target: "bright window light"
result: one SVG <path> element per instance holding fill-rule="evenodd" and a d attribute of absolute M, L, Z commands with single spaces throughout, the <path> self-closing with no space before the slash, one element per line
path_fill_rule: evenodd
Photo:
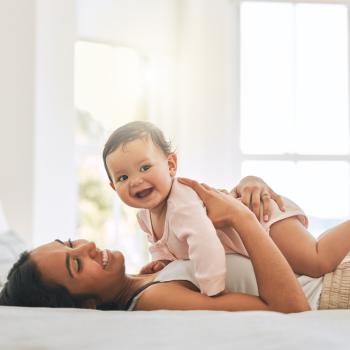
<path fill-rule="evenodd" d="M 349 78 L 348 65 L 348 23 L 346 6 L 337 4 L 300 4 L 269 2 L 244 2 L 241 8 L 241 146 L 243 153 L 262 154 L 266 153 L 275 154 L 293 153 L 306 154 L 346 154 L 349 150 L 349 96 L 348 82 Z"/>
<path fill-rule="evenodd" d="M 316 235 L 349 216 L 350 212 L 349 83 L 349 64 L 348 43 L 349 23 L 347 6 L 330 2 L 316 3 L 261 1 L 242 1 L 240 23 L 241 41 L 240 61 L 241 85 L 240 108 L 242 175 L 256 174 L 263 177 L 278 192 L 289 197 L 300 205 L 311 219 L 310 231 Z"/>

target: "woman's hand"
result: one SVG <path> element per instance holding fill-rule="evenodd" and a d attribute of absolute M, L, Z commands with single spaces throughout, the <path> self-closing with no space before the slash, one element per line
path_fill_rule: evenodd
<path fill-rule="evenodd" d="M 246 207 L 230 193 L 214 189 L 205 184 L 201 184 L 193 180 L 185 178 L 178 178 L 179 182 L 188 186 L 195 190 L 203 202 L 206 207 L 208 216 L 212 221 L 214 226 L 218 229 L 229 226 L 234 227 L 237 221 L 241 220 L 242 216 L 247 217 L 254 217 L 250 210 Z"/>
<path fill-rule="evenodd" d="M 261 178 L 253 176 L 247 176 L 241 180 L 237 186 L 233 188 L 231 192 L 236 198 L 240 198 L 243 204 L 247 206 L 251 211 L 253 211 L 257 218 L 260 219 L 261 201 L 262 203 L 263 217 L 264 221 L 269 221 L 271 214 L 271 210 L 270 199 L 274 200 L 277 204 L 281 211 L 285 211 L 283 199 L 270 188 Z"/>

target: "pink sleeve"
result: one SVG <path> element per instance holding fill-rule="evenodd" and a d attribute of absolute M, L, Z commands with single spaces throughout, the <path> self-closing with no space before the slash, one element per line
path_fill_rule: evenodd
<path fill-rule="evenodd" d="M 146 233 L 148 240 L 150 243 L 154 243 L 153 237 L 152 233 L 150 229 L 147 225 L 146 221 L 146 212 L 142 210 L 143 211 L 139 211 L 136 216 L 141 229 Z"/>
<path fill-rule="evenodd" d="M 176 259 L 175 258 L 169 251 L 165 244 L 161 244 L 157 242 L 154 242 L 153 235 L 150 228 L 147 225 L 147 215 L 148 215 L 146 211 L 141 211 L 137 213 L 137 219 L 140 226 L 143 231 L 147 234 L 147 238 L 150 245 L 149 249 L 152 259 L 152 261 L 161 260 L 168 260 L 172 261 Z"/>
<path fill-rule="evenodd" d="M 170 252 L 165 244 L 158 245 L 157 243 L 150 245 L 149 249 L 152 259 L 152 261 L 161 260 L 168 260 L 173 261 L 177 259 L 170 253 Z"/>
<path fill-rule="evenodd" d="M 209 296 L 215 295 L 223 291 L 225 288 L 226 262 L 224 249 L 218 237 L 215 229 L 211 221 L 206 214 L 206 210 L 199 202 L 194 205 L 187 205 L 178 207 L 171 217 L 169 223 L 174 234 L 181 240 L 186 240 L 189 251 L 188 250 L 189 259 L 194 263 L 195 276 L 199 284 L 201 292 Z"/>

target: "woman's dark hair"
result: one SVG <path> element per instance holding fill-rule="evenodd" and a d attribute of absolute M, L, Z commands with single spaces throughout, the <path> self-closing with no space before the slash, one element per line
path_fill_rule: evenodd
<path fill-rule="evenodd" d="M 93 299 L 97 300 L 96 296 L 92 295 L 73 295 L 64 286 L 48 286 L 43 281 L 40 273 L 35 263 L 30 258 L 30 253 L 26 251 L 20 255 L 18 260 L 13 266 L 8 274 L 6 283 L 0 293 L 0 305 L 9 306 L 43 307 L 66 308 L 84 308 L 84 302 L 89 299 Z M 97 309 L 104 310 L 124 310 L 123 305 L 119 305 L 116 301 L 97 305 Z"/>
<path fill-rule="evenodd" d="M 64 286 L 48 286 L 43 283 L 40 273 L 36 265 L 30 258 L 30 253 L 26 251 L 20 255 L 18 260 L 13 266 L 8 274 L 6 283 L 0 293 L 0 305 L 15 306 L 42 307 L 48 307 L 83 308 L 83 302 L 92 297 L 93 296 L 83 295 L 72 295 Z"/>
<path fill-rule="evenodd" d="M 103 158 L 105 169 L 110 181 L 112 182 L 111 176 L 107 167 L 106 160 L 107 156 L 115 150 L 121 145 L 125 144 L 136 139 L 149 136 L 152 140 L 155 145 L 159 146 L 166 156 L 170 155 L 172 152 L 171 147 L 171 143 L 166 140 L 161 130 L 150 122 L 140 121 L 135 121 L 124 125 L 116 130 L 111 134 L 104 147 L 103 154 Z"/>

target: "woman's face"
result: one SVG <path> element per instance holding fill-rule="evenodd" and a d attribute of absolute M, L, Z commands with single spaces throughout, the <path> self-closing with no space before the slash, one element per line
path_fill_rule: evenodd
<path fill-rule="evenodd" d="M 105 302 L 112 301 L 120 291 L 123 285 L 123 280 L 125 276 L 124 256 L 120 252 L 116 251 L 112 252 L 107 250 L 102 251 L 96 247 L 95 243 L 84 240 L 76 240 L 63 242 L 58 240 L 53 242 L 43 245 L 33 250 L 30 255 L 32 260 L 37 266 L 43 279 L 44 283 L 63 286 L 69 290 L 71 294 L 91 294 L 100 298 L 100 302 Z"/>

